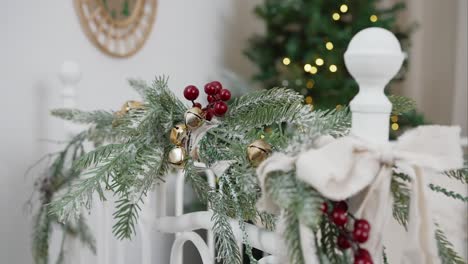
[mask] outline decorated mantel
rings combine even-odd
[[[402,97],[387,98],[383,90],[400,68],[405,58],[399,43],[390,31],[379,28],[368,28],[358,33],[351,41],[345,54],[346,66],[359,85],[360,90],[347,109],[315,110],[304,104],[301,94],[282,88],[253,92],[233,99],[229,90],[218,81],[208,82],[201,90],[195,85],[187,85],[183,95],[189,107],[169,90],[167,77],[157,77],[151,84],[134,79],[129,83],[142,97],[141,101],[128,101],[117,112],[99,111],[86,112],[75,109],[56,109],[51,114],[76,123],[89,124],[88,128],[72,137],[65,149],[58,155],[39,183],[41,198],[36,224],[34,255],[37,263],[47,263],[49,233],[53,225],[62,226],[64,236],[78,236],[94,250],[95,245],[86,222],[86,211],[91,209],[95,196],[103,201],[111,197],[116,200],[112,219],[114,235],[121,239],[131,238],[137,231],[142,237],[142,263],[151,263],[151,243],[141,226],[176,235],[171,251],[171,264],[182,264],[182,247],[187,240],[195,245],[204,264],[221,263],[242,264],[242,247],[252,263],[388,263],[383,241],[384,233],[392,216],[407,229],[405,250],[395,263],[464,263],[445,235],[442,227],[433,221],[431,206],[426,196],[431,191],[454,198],[454,202],[467,202],[466,197],[428,182],[429,175],[457,179],[466,184],[468,177],[463,163],[459,128],[435,125],[418,127],[405,133],[393,142],[389,142],[389,117],[413,109],[412,101]],[[184,186],[189,183],[200,201],[207,206],[207,210],[187,213],[183,211]],[[167,192],[167,177],[177,177],[174,196]],[[70,71],[65,71],[64,82],[73,83],[78,74],[68,74],[75,69],[68,64]],[[168,213],[167,205],[172,198],[175,203],[175,213]],[[206,241],[193,230],[208,229]],[[252,247],[264,252],[259,260],[252,253]],[[145,205],[155,202],[157,210],[152,211]],[[203,93],[206,97],[206,106],[198,101]],[[91,151],[84,147],[87,142],[95,144]],[[103,264],[110,263],[109,258],[104,258]],[[97,237],[98,244],[106,238]]]

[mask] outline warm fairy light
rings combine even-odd
[[[336,110],[338,110],[338,111],[342,109],[344,107],[340,104],[336,105]]]
[[[321,66],[324,64],[324,60],[321,58],[317,58],[315,61],[316,65]]]
[[[316,74],[318,71],[317,67],[313,66],[312,66],[309,72],[312,74]]]
[[[378,18],[376,15],[371,15],[370,17],[370,21],[373,22],[377,22]]]
[[[395,131],[399,129],[399,127],[398,123],[394,123],[391,125],[391,129]]]
[[[312,104],[313,100],[314,99],[310,96],[307,96],[305,99],[306,104],[310,104],[308,105]]]
[[[340,7],[340,11],[343,13],[346,13],[348,10],[348,6],[346,4],[342,4]]]
[[[283,58],[283,61],[282,61],[284,65],[288,65],[292,62],[291,61],[288,57]]]
[[[308,89],[312,89],[314,85],[315,84],[313,80],[309,80],[308,82],[307,80],[306,86]]]
[[[326,45],[325,44],[327,50],[331,50],[335,47],[334,46],[332,42],[327,42]]]
[[[395,123],[396,122],[398,122],[398,116],[397,115],[393,115],[392,117],[391,115],[391,121]]]
[[[311,70],[312,66],[311,64],[305,64],[304,67],[304,71],[309,72]]]
[[[332,17],[334,21],[335,20],[336,21],[340,19],[340,14],[338,13],[333,13]]]
[[[329,66],[329,70],[332,72],[336,72],[337,70],[337,66],[333,64]]]

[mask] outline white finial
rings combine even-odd
[[[65,85],[68,84],[73,85],[78,83],[81,78],[81,73],[79,65],[76,62],[72,61],[66,61],[62,64],[59,76],[61,80]]]
[[[388,141],[389,121],[392,105],[384,93],[384,88],[392,78],[396,75],[400,68],[405,57],[397,38],[389,30],[374,27],[365,29],[357,33],[350,42],[347,50],[344,55],[345,63],[348,70],[359,85],[359,92],[350,103],[350,107],[352,112],[352,134],[374,142],[383,142]]]

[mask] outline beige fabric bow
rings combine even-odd
[[[426,199],[426,184],[424,176],[428,173],[435,173],[445,170],[460,168],[463,164],[462,153],[460,145],[460,128],[456,127],[436,126],[422,126],[405,133],[395,142],[377,146],[351,136],[332,140],[325,140],[325,144],[317,149],[311,149],[301,153],[295,157],[290,157],[280,153],[276,153],[259,166],[257,172],[261,187],[264,192],[264,182],[269,173],[275,171],[288,171],[295,168],[297,177],[317,190],[326,198],[337,201],[351,198],[350,203],[356,217],[366,219],[372,224],[371,236],[364,246],[372,255],[375,263],[379,263],[381,259],[383,231],[391,215],[392,205],[392,196],[390,190],[391,177],[393,173],[393,166],[410,177],[411,200],[408,227],[407,247],[402,257],[401,263],[440,263],[435,242],[433,225],[430,207]],[[264,193],[257,205],[261,209],[273,212],[280,210]],[[303,250],[306,254],[311,250]]]

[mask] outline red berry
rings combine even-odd
[[[221,89],[220,94],[219,92],[220,99],[224,101],[228,101],[231,97],[231,92],[229,90],[225,89]]]
[[[201,103],[195,102],[195,104],[194,102],[192,106],[195,107],[200,108],[201,110],[202,106]]]
[[[215,89],[216,92],[214,93],[217,94],[221,91],[222,87],[221,83],[217,81],[213,81],[212,83],[211,81],[211,84]]]
[[[351,244],[349,240],[343,235],[339,235],[337,239],[337,244],[339,248],[343,250],[347,249],[351,247]]]
[[[213,110],[211,109],[207,109],[205,113],[205,119],[209,121],[211,121],[214,115]]]
[[[339,208],[345,211],[349,210],[348,209],[348,206],[346,202],[344,201],[339,201],[341,202],[337,202],[334,204],[334,208]]]
[[[348,221],[347,212],[344,210],[340,208],[334,208],[331,216],[332,218],[333,223],[334,223],[338,226],[344,226],[347,222]]]
[[[199,91],[197,87],[193,85],[188,85],[184,90],[184,97],[188,100],[192,101],[198,98],[199,94]]]
[[[320,208],[322,212],[326,214],[327,212],[328,214],[328,204],[327,202],[323,202],[321,205],[321,208]]]
[[[369,237],[369,232],[366,230],[357,228],[359,229],[353,229],[353,239],[358,242],[361,243],[363,243],[367,241]]]
[[[208,95],[207,98],[208,102],[211,103],[215,102],[216,101],[216,97],[213,95]]]
[[[373,264],[372,258],[370,254],[366,249],[360,248],[359,248],[355,254],[354,259],[354,264]]]
[[[369,232],[371,227],[368,221],[364,219],[357,219],[354,224],[354,229],[360,229]]]
[[[227,104],[225,102],[221,101],[217,102],[216,102],[214,106],[214,114],[217,116],[222,116],[227,112],[228,108]]]
[[[211,95],[215,95],[217,92],[216,88],[212,83],[208,83],[204,86],[204,90],[206,94]]]

